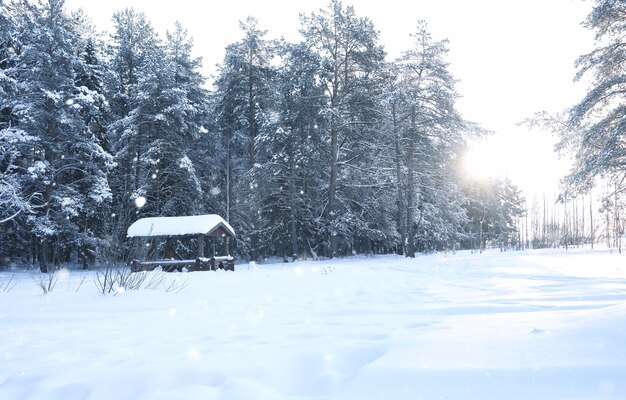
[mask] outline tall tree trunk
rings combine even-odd
[[[253,55],[251,47],[249,50],[248,77],[248,113],[247,117],[248,121],[248,151],[249,165],[250,169],[254,168],[255,162],[255,139],[257,134],[256,119],[256,99],[254,93],[253,64]],[[258,256],[257,247],[258,249],[258,236],[253,229],[249,236],[250,242],[250,257],[252,261],[256,261]]]
[[[607,245],[610,249],[611,248],[610,233],[610,215],[608,207],[606,209],[606,239]]]
[[[336,129],[333,125],[331,128],[331,165],[329,189],[329,201],[328,205],[329,209],[331,226],[330,249],[332,258],[336,255],[338,248],[338,239],[334,224],[337,217],[336,210],[336,194],[337,186],[338,164],[338,134]]]
[[[397,127],[395,103],[392,106],[392,114],[395,143],[396,172],[397,202],[397,220],[400,237],[400,243],[396,252],[401,255],[405,253],[406,231],[406,225],[403,216],[403,189],[404,191],[403,185],[401,163],[400,139],[396,131]]]
[[[338,126],[337,118],[340,82],[340,78],[338,44],[338,39],[335,35],[334,42],[334,48],[332,55],[334,63],[332,87],[330,95],[330,104],[332,113],[330,126],[331,142],[331,157],[329,191],[329,196],[328,209],[329,207],[331,229],[330,246],[331,257],[335,257],[338,249],[338,239],[336,229],[337,210],[336,193],[337,189],[339,148],[338,139]],[[347,81],[344,80],[343,84],[345,88]],[[343,68],[349,68],[346,64]]]
[[[255,160],[255,139],[256,135],[255,112],[255,104],[253,80],[252,71],[252,61],[250,58],[248,68],[248,111],[247,115],[248,125],[248,153],[250,169],[254,166]]]
[[[618,216],[617,203],[617,195],[615,190],[613,194],[614,200],[614,209],[612,221],[613,228],[612,229],[612,235],[613,247],[617,248],[617,220]],[[617,188],[614,189],[617,190]]]
[[[593,218],[593,197],[591,191],[590,192],[589,204],[590,222],[590,233],[591,249],[595,248],[594,247],[595,237],[595,230]]]
[[[415,138],[416,130],[415,126],[416,112],[415,107],[412,108],[411,117],[412,131],[409,136],[407,154],[407,190],[406,213],[407,249],[407,256],[413,258],[415,257],[414,236],[414,207],[415,199],[414,164]]]
[[[543,211],[542,232],[542,247],[546,247],[547,237],[547,218],[546,214],[547,212],[546,201],[545,192],[543,195]]]
[[[232,143],[232,133],[229,128],[227,131],[227,139],[226,164],[226,221],[230,224],[231,210],[233,202],[233,170]],[[230,237],[226,236],[224,240],[224,255],[230,255]]]
[[[292,261],[295,261],[298,257],[299,250],[298,247],[297,229],[296,222],[296,199],[297,195],[296,186],[296,175],[295,171],[296,169],[292,166],[290,173],[290,180],[289,184],[290,188],[290,231],[291,251]]]
[[[48,253],[48,242],[47,238],[43,237],[40,241],[39,252],[39,267],[41,272],[43,273],[47,273],[48,271],[47,259]]]
[[[232,204],[233,198],[233,187],[232,183],[233,179],[233,170],[232,143],[232,133],[229,128],[227,133],[226,166],[226,216],[226,221],[230,223],[231,211]]]
[[[581,218],[580,239],[580,244],[584,245],[586,240],[585,237],[585,202],[584,195],[581,200],[581,205],[580,207],[582,215]]]
[[[485,219],[486,212],[484,209],[484,204],[483,206],[483,216],[480,221],[479,224],[479,253],[483,254],[482,253],[484,248],[483,231],[483,226]]]
[[[570,231],[569,221],[568,214],[567,200],[566,200],[563,208],[564,234],[565,249],[568,250]]]
[[[139,190],[140,184],[141,168],[142,142],[141,127],[137,131],[137,136],[135,152],[136,157],[135,174],[135,180],[134,191],[137,191],[138,188]]]

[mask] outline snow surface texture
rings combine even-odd
[[[233,236],[236,236],[233,229],[221,216],[214,214],[207,214],[207,215],[172,217],[152,217],[139,219],[128,228],[128,237],[170,236],[206,234],[211,232],[221,225]]]
[[[102,296],[88,281],[75,291],[83,273],[73,272],[45,296],[33,281],[33,273],[16,273],[17,285],[9,292],[0,292],[0,399],[118,399],[404,399],[503,400],[519,399],[626,400],[626,257],[603,251],[571,251],[462,253],[421,256],[413,260],[390,256],[255,266],[238,266],[236,272],[199,272],[182,275],[188,282],[179,293],[156,290],[127,291],[116,296]]]

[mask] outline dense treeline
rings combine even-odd
[[[143,13],[128,8],[113,14],[114,28],[104,40],[81,12],[68,13],[62,0],[0,2],[0,266],[14,262],[39,264],[42,269],[64,262],[124,261],[133,256],[125,236],[127,227],[139,217],[219,213],[228,219],[239,235],[232,247],[237,256],[255,259],[271,256],[295,257],[393,251],[407,255],[455,246],[483,247],[493,242],[505,247],[515,241],[515,219],[524,213],[520,191],[507,180],[471,184],[465,181],[458,161],[468,139],[481,131],[463,119],[454,105],[458,95],[446,59],[448,42],[433,39],[422,21],[413,35],[414,45],[395,60],[388,60],[371,20],[357,16],[354,9],[334,0],[325,8],[301,18],[301,43],[269,40],[254,17],[241,23],[242,39],[228,46],[211,90],[201,72],[201,60],[192,56],[193,41],[178,23],[161,39]],[[148,200],[142,208],[134,202],[140,196]],[[186,253],[185,243],[178,243],[177,253]]]

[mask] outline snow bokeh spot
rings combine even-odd
[[[191,361],[197,361],[201,358],[201,354],[198,348],[194,347],[189,347],[187,350],[186,354],[187,358]]]
[[[604,396],[609,396],[614,394],[616,389],[615,385],[611,381],[605,380],[600,383],[599,387],[600,393]]]
[[[210,191],[210,193],[214,196],[216,196],[220,194],[221,193],[221,189],[218,187],[213,187]]]
[[[54,272],[55,277],[59,280],[57,281],[65,281],[69,278],[70,274],[70,271],[66,268],[62,268]]]
[[[134,201],[137,208],[142,208],[146,203],[146,198],[142,196],[138,196]]]

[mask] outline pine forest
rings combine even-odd
[[[620,158],[609,151],[601,156],[615,161],[604,170],[595,170],[597,158],[591,151],[603,145],[586,146],[582,141],[612,141],[610,127],[624,110],[604,110],[605,122],[593,121],[606,93],[619,93],[610,85],[624,85],[619,76],[599,77],[598,88],[565,117],[537,116],[532,123],[551,126],[561,134],[563,150],[582,148],[576,175],[569,176],[570,188],[560,199],[544,198],[528,203],[518,186],[507,179],[470,180],[459,163],[469,141],[488,134],[478,123],[465,120],[457,108],[457,82],[449,70],[447,39],[433,37],[426,22],[420,20],[411,36],[413,45],[395,59],[388,58],[373,22],[339,0],[331,0],[324,9],[300,16],[300,42],[271,39],[254,16],[240,22],[240,39],[228,46],[213,78],[202,75],[202,60],[193,55],[193,40],[181,24],[176,24],[161,38],[143,12],[128,7],[113,14],[113,31],[100,34],[84,12],[67,10],[63,0],[0,1],[0,268],[15,264],[36,266],[43,270],[69,262],[88,268],[104,263],[124,263],[134,259],[133,248],[126,234],[129,225],[141,217],[219,214],[238,232],[230,250],[236,258],[254,261],[276,256],[286,260],[366,254],[398,253],[413,258],[417,252],[464,249],[544,247],[581,244],[608,235],[615,241],[620,231],[617,191],[607,191],[603,209],[591,203],[589,176],[600,175],[618,189]],[[600,49],[579,61],[581,75],[611,56]],[[613,31],[599,11],[587,23],[609,36]],[[195,252],[191,244],[179,239],[174,249],[182,258]],[[157,255],[164,251],[156,243],[150,251]],[[577,135],[585,130],[595,135]]]

